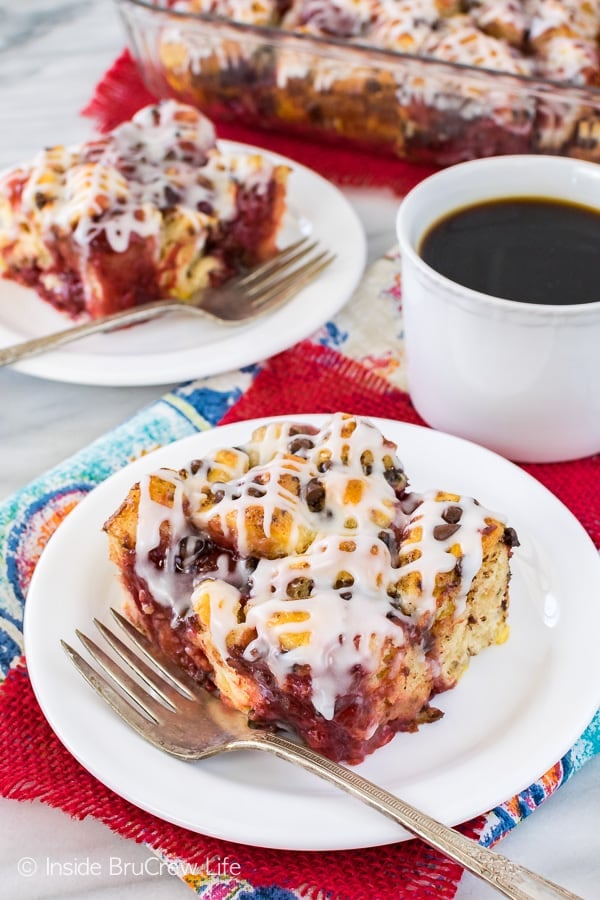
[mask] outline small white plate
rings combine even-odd
[[[278,245],[284,246],[303,235],[310,235],[336,255],[335,261],[316,279],[281,308],[255,322],[233,327],[182,315],[172,315],[117,332],[86,338],[55,352],[24,360],[14,366],[22,372],[59,381],[110,386],[166,384],[220,373],[257,362],[283,350],[306,337],[337,313],[351,296],[362,274],[366,259],[366,239],[362,225],[352,206],[337,188],[312,170],[271,152],[234,142],[220,141],[220,147],[229,152],[258,152],[291,168],[288,184],[288,207]],[[36,292],[0,278],[0,347],[67,328],[70,320],[38,297]]]
[[[455,437],[398,422],[373,419],[396,444],[414,489],[440,488],[477,497],[486,507],[504,512],[522,541],[514,555],[510,613],[511,635],[506,644],[490,648],[474,659],[457,688],[434,699],[446,716],[412,734],[398,734],[390,744],[374,752],[358,769],[361,773],[446,823],[457,824],[493,807],[534,782],[564,754],[591,720],[600,702],[600,670],[597,664],[597,636],[600,631],[600,561],[594,546],[576,519],[551,493],[521,469],[489,451]],[[128,728],[87,685],[60,648],[60,638],[76,644],[75,628],[94,634],[93,615],[110,622],[108,607],[118,602],[121,592],[101,527],[142,473],[162,465],[178,467],[216,446],[237,445],[247,439],[256,422],[245,422],[218,428],[181,441],[146,456],[102,483],[72,512],[51,539],[36,568],[25,608],[25,637],[27,661],[34,690],[49,723],[72,754],[101,781],[139,807],[191,830],[234,841],[276,848],[326,850],[371,846],[405,839],[406,833],[382,816],[296,767],[262,753],[238,752],[195,763],[182,762],[161,753]],[[318,423],[325,417],[307,414],[293,419]]]

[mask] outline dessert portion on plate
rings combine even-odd
[[[169,297],[184,299],[206,286],[216,286],[235,273],[272,256],[285,209],[287,167],[275,164],[258,152],[224,152],[217,143],[212,123],[196,109],[170,99],[144,109],[106,135],[74,147],[55,146],[41,151],[31,162],[18,167],[0,177],[0,274],[35,290],[55,307],[73,316],[83,313],[94,318],[152,300]]]
[[[473,655],[508,636],[510,557],[518,538],[502,517],[484,508],[476,500],[436,488],[420,493],[411,490],[395,446],[368,420],[338,412],[318,427],[300,422],[275,422],[257,428],[243,446],[221,448],[179,470],[161,469],[140,479],[105,525],[110,553],[125,588],[123,608],[127,617],[182,667],[259,725],[289,728],[310,746],[332,759],[357,763],[400,731],[412,731],[442,714],[429,704],[436,693],[455,687]]]
[[[569,90],[600,86],[600,3],[596,0],[264,0],[249,5],[228,0],[155,0],[146,15],[130,12],[132,30],[141,32],[133,48],[153,89],[172,93],[216,115],[347,140],[416,160],[449,164],[482,155],[545,151],[590,156],[600,134],[598,98]],[[221,22],[196,19],[196,14],[212,14],[237,25],[224,35]],[[249,31],[254,26],[270,28],[268,38]],[[368,50],[374,47],[389,55],[373,57]],[[442,65],[421,65],[421,59]]]

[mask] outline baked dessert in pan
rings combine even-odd
[[[549,152],[589,156],[597,108],[583,97],[569,94],[568,87],[586,89],[600,86],[599,30],[600,6],[597,0],[362,0],[271,0],[252,5],[224,0],[156,0],[155,7],[184,17],[152,23],[153,57],[139,59],[149,81],[219,116],[333,139],[341,137],[366,146],[421,161],[447,164],[470,158],[501,153]],[[267,26],[269,37],[238,30],[223,36],[217,22],[194,21],[194,13],[208,13],[247,28]],[[397,58],[370,57],[366,47],[398,53]],[[440,62],[442,66],[420,66],[418,61]],[[306,36],[320,43],[296,40]]]
[[[124,613],[176,662],[260,726],[289,728],[310,746],[333,759],[357,763],[400,731],[412,731],[442,715],[431,703],[435,695],[456,685],[473,655],[508,637],[510,558],[518,538],[502,518],[469,498],[435,488],[422,494],[411,490],[396,449],[369,420],[338,412],[318,428],[305,423],[277,421],[258,428],[243,446],[221,448],[179,470],[160,469],[137,483],[105,525],[110,553],[124,585]]]

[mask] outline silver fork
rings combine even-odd
[[[305,237],[282,250],[272,259],[251,270],[248,274],[232,279],[221,287],[203,289],[185,300],[171,299],[157,300],[73,326],[57,332],[0,349],[0,366],[12,364],[24,358],[44,353],[84,337],[147,321],[174,312],[181,312],[208,317],[222,324],[233,325],[251,320],[272,311],[283,304],[321,273],[334,260],[335,255],[327,251],[316,252],[318,243]]]
[[[532,900],[536,898],[582,900],[574,894],[494,852],[490,851],[418,810],[358,774],[277,733],[249,726],[245,716],[226,706],[176,666],[118,612],[112,608],[112,615],[129,640],[125,642],[98,619],[94,621],[102,636],[136,676],[136,679],[90,638],[77,629],[77,635],[106,676],[101,675],[70,645],[61,640],[62,646],[78,670],[103,699],[132,727],[154,746],[182,760],[196,760],[239,749],[265,751],[298,765],[340,788],[393,820],[513,900]],[[151,689],[151,693],[141,686],[140,680]]]

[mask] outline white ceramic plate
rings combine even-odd
[[[15,368],[32,375],[67,382],[102,385],[146,385],[178,382],[231,370],[265,359],[306,337],[339,311],[351,296],[363,271],[366,258],[366,239],[359,217],[341,192],[329,182],[311,170],[276,154],[260,149],[259,153],[291,167],[288,192],[288,209],[278,244],[283,247],[303,235],[311,235],[336,255],[336,259],[324,272],[283,307],[253,323],[232,327],[183,315],[173,315],[117,332],[83,339],[61,350],[17,363]],[[35,292],[0,278],[0,347],[69,327],[69,319],[39,298]],[[249,152],[258,148],[221,140],[220,147],[233,152]]]
[[[600,670],[597,665],[597,636],[600,631],[600,560],[591,542],[572,514],[538,482],[503,458],[459,438],[397,422],[374,420],[396,444],[414,489],[440,488],[476,496],[489,508],[504,511],[523,543],[514,556],[509,642],[490,648],[474,660],[456,689],[435,698],[445,717],[413,734],[398,734],[391,743],[375,752],[358,768],[362,774],[447,823],[456,824],[493,807],[533,782],[561,757],[589,723],[600,701]],[[115,510],[140,473],[161,465],[180,466],[217,445],[236,445],[248,438],[254,423],[243,422],[193,436],[146,456],[99,485],[67,518],[50,541],[35,571],[25,610],[26,653],[33,686],[44,713],[60,739],[88,770],[119,794],[160,817],[193,830],[234,841],[277,848],[326,850],[376,845],[405,838],[405,833],[384,817],[301,770],[263,753],[239,752],[195,763],[181,762],[156,750],[130,729],[93,693],[60,649],[60,637],[77,644],[76,627],[93,634],[92,616],[111,621],[106,609],[119,600],[120,589],[108,557],[102,522]],[[322,421],[323,416],[293,416],[298,421]]]

